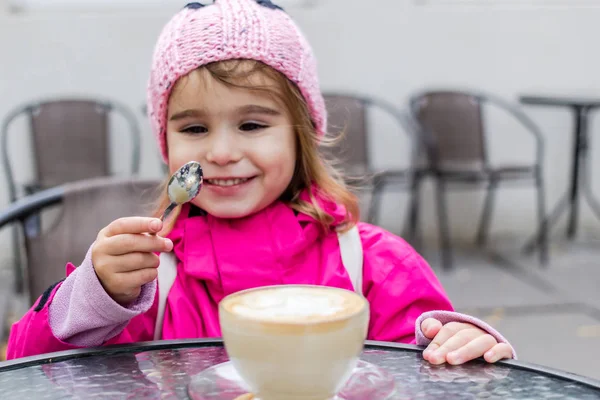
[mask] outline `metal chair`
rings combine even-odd
[[[445,191],[448,184],[487,185],[487,193],[477,234],[477,243],[480,247],[486,245],[495,194],[500,183],[506,181],[531,181],[537,190],[537,205],[541,231],[539,238],[541,264],[546,264],[548,258],[547,249],[547,234],[544,220],[545,212],[545,201],[542,169],[543,147],[543,139],[539,128],[522,112],[514,106],[495,96],[476,92],[445,90],[429,90],[410,96],[410,107],[413,117],[418,123],[421,138],[428,162],[425,173],[436,180],[436,204],[438,213],[442,258],[444,269],[452,269],[452,257]],[[529,165],[507,165],[500,167],[491,166],[488,159],[488,151],[486,145],[486,132],[482,110],[485,105],[498,107],[518,121],[533,138],[535,143],[535,158]]]
[[[367,220],[372,223],[376,223],[378,219],[381,200],[384,189],[391,187],[414,191],[413,166],[414,158],[417,153],[416,145],[419,143],[414,139],[413,128],[409,115],[383,100],[360,95],[337,93],[325,93],[324,96],[328,114],[328,132],[335,135],[343,131],[341,139],[330,147],[323,147],[326,156],[330,155],[339,161],[338,167],[343,171],[350,185],[369,186],[371,193],[371,198],[368,210]],[[373,165],[370,152],[371,146],[370,142],[373,138],[369,120],[369,113],[374,110],[380,110],[392,118],[400,132],[408,136],[409,148],[403,150],[404,158],[408,160],[407,166],[402,169],[376,169]],[[412,212],[410,212],[408,236],[414,236],[412,220]],[[410,210],[416,209],[411,196]]]
[[[144,118],[148,118],[148,108],[146,104],[142,104],[140,108],[141,113]],[[162,162],[161,161],[160,166],[162,171],[165,175],[165,176],[169,175],[169,168],[167,164]],[[159,158],[161,158],[160,154],[157,147],[157,154]]]
[[[66,262],[73,262],[76,266],[83,261],[87,251],[101,229],[117,218],[126,216],[149,215],[159,193],[161,180],[117,177],[102,177],[93,179],[69,183],[44,190],[22,198],[11,204],[0,213],[0,228],[17,223],[23,226],[26,255],[26,265],[27,289],[30,305],[51,285],[64,277]],[[28,217],[46,212],[55,217],[46,229],[29,229],[25,223]]]
[[[2,152],[2,163],[6,176],[10,202],[16,201],[20,196],[33,194],[38,191],[66,183],[96,177],[110,175],[109,118],[111,113],[117,113],[127,121],[132,142],[130,174],[135,175],[139,172],[140,158],[140,133],[137,121],[133,113],[126,107],[116,102],[90,99],[57,99],[37,101],[17,107],[4,119],[0,136]],[[17,157],[9,151],[9,134],[11,126],[20,117],[27,117],[30,125],[30,136],[33,147],[35,179],[19,187],[14,174],[14,161]],[[21,252],[18,240],[19,234],[15,230],[13,234],[15,245],[15,272],[19,268]],[[19,292],[22,288],[23,278],[17,274],[15,282]],[[33,214],[29,221],[31,225],[39,224],[39,218]]]

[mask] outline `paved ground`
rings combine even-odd
[[[427,248],[422,251],[432,265],[458,310],[482,318],[502,332],[515,347],[521,360],[552,367],[590,377],[600,380],[600,262],[600,241],[566,243],[554,240],[551,247],[551,260],[547,268],[542,268],[534,256],[528,257],[521,255],[516,244],[505,243],[485,252],[458,250],[456,256],[456,269],[449,273],[443,272],[437,264],[437,248]]]

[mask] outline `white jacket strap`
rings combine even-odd
[[[162,330],[167,297],[177,275],[177,260],[173,252],[167,253],[160,253],[160,264],[158,268],[158,293],[159,297],[158,302],[158,311],[155,325],[154,340],[158,340],[162,339]]]
[[[347,232],[342,233],[338,233],[338,237],[342,261],[351,279],[355,292],[362,295],[363,269],[363,252],[361,240],[358,228],[359,227],[355,226]]]
[[[338,233],[338,238],[341,256],[343,264],[348,272],[355,292],[362,295],[363,269],[363,253],[361,240],[357,225],[352,228],[348,232]],[[162,339],[162,330],[167,297],[176,278],[177,272],[177,260],[174,253],[160,253],[160,264],[158,268],[158,309],[155,327],[154,340],[158,340]]]

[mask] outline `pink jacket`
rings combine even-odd
[[[163,326],[163,339],[221,337],[217,305],[224,296],[244,289],[268,285],[297,283],[322,285],[352,289],[351,281],[342,263],[336,232],[324,233],[316,221],[304,214],[297,214],[288,206],[277,202],[257,214],[239,220],[223,220],[208,216],[188,216],[193,207],[185,206],[169,237],[173,240],[175,254],[178,260],[177,277],[168,295]],[[126,308],[114,302],[102,287],[96,276],[89,253],[79,268],[67,264],[67,278],[46,292],[11,330],[7,357],[14,358],[84,347],[152,340],[157,311],[157,283],[152,282],[144,286],[137,301]],[[482,321],[455,312],[436,276],[424,260],[402,239],[376,226],[360,222],[359,230],[363,248],[363,292],[370,304],[371,317],[367,339],[427,345],[429,341],[420,332],[420,322],[430,315],[443,321],[468,321],[486,330],[500,341],[507,342],[500,334]],[[327,211],[340,214],[336,207]]]

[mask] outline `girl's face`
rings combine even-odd
[[[266,93],[228,86],[214,79],[206,69],[200,69],[179,80],[173,89],[168,105],[167,134],[169,168],[172,174],[182,165],[192,160],[198,161],[203,168],[204,178],[203,187],[193,203],[211,215],[222,218],[241,218],[262,210],[280,197],[291,181],[296,163],[296,139],[290,116],[284,106]],[[276,84],[263,74],[255,74],[250,77],[250,83],[262,86]]]

